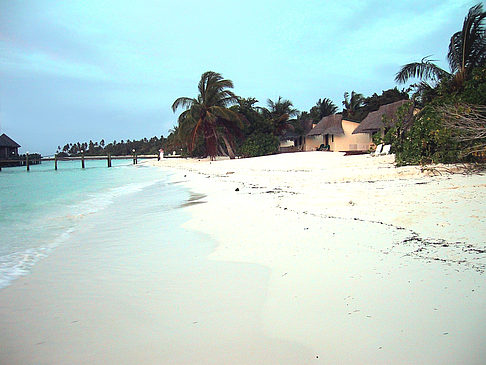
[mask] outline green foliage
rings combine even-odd
[[[415,120],[410,129],[404,131],[403,126],[404,122],[402,118],[398,118],[396,125],[387,132],[384,138],[384,143],[390,143],[392,146],[392,150],[396,155],[396,161],[397,165],[423,164],[434,163],[452,163],[458,161],[460,151],[456,142],[454,142],[451,131],[444,127],[440,116],[433,107],[429,105],[422,110]]]
[[[280,144],[279,139],[271,134],[256,133],[251,135],[247,138],[243,144],[240,149],[240,154],[245,157],[253,157],[266,155],[273,154],[277,152]]]
[[[310,118],[317,123],[318,122],[324,117],[331,115],[337,112],[338,108],[331,100],[327,98],[322,98],[324,99],[319,99],[315,106],[314,106],[310,109],[309,114]]]
[[[223,78],[221,74],[211,71],[202,74],[198,87],[199,94],[196,98],[182,97],[175,100],[172,106],[174,113],[179,107],[184,110],[179,116],[178,120],[179,126],[179,134],[181,139],[186,141],[187,149],[191,152],[195,149],[197,140],[201,135],[204,139],[205,147],[205,151],[213,160],[218,153],[218,149],[221,148],[221,141],[224,141],[230,158],[234,158],[233,147],[229,143],[233,136],[237,135],[241,132],[242,124],[242,116],[228,107],[238,103],[238,98],[231,90],[233,87],[233,82]]]
[[[261,113],[266,123],[270,125],[272,132],[275,136],[279,136],[283,135],[287,131],[292,131],[295,129],[292,123],[296,120],[290,118],[296,117],[299,113],[297,109],[293,108],[292,102],[279,96],[277,101],[275,102],[270,99],[267,100],[268,108],[261,108]]]
[[[348,92],[344,92],[344,100],[342,103],[344,107],[343,113],[343,117],[353,120],[357,120],[357,114],[358,110],[362,107],[364,101],[364,97],[362,94],[352,91],[350,96]]]
[[[248,98],[238,98],[238,104],[231,107],[230,109],[236,112],[241,116],[244,121],[243,126],[243,135],[246,137],[252,134],[257,133],[272,133],[272,126],[269,120],[265,119],[261,110],[262,108],[257,107],[255,104],[258,103],[258,100],[252,97]]]
[[[403,128],[404,122],[403,116],[398,118],[399,122],[389,130],[383,139],[383,143],[392,143],[392,149],[396,154],[396,163],[400,165],[438,163],[450,163],[466,161],[463,152],[472,145],[465,142],[458,143],[460,131],[445,127],[444,116],[437,110],[448,105],[456,105],[460,103],[467,103],[475,105],[486,105],[486,67],[473,69],[470,80],[465,81],[463,89],[451,91],[449,83],[443,83],[437,87],[437,96],[423,108],[419,114],[415,117],[412,125],[408,128]]]
[[[462,102],[470,104],[486,105],[486,66],[482,66],[484,67],[477,68],[473,70],[471,78],[465,82],[464,90],[460,96]]]
[[[360,109],[359,109],[357,114],[358,120],[364,119],[370,112],[378,110],[381,106],[393,103],[402,100],[408,100],[409,98],[408,94],[404,91],[399,91],[396,87],[386,90],[382,91],[381,96],[375,93],[371,96],[365,98],[363,102],[364,106]]]
[[[105,141],[102,139],[99,143],[90,141],[89,143],[85,142],[69,143],[65,145],[62,149],[59,146],[56,154],[60,157],[79,156],[83,153],[87,156],[94,156],[111,154],[112,155],[131,155],[134,148],[137,154],[158,154],[159,149],[162,148],[166,149],[167,144],[167,140],[162,136],[159,138],[155,136],[149,139],[145,138],[138,140],[114,141],[111,143],[105,145]]]

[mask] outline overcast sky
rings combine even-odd
[[[267,1],[263,0],[225,1],[176,0],[164,1],[86,0],[82,1],[14,0],[0,0],[0,133],[5,133],[22,145],[21,151],[40,152],[46,155],[69,142],[150,138],[155,135],[166,135],[178,117],[172,113],[171,105],[178,96],[197,96],[197,84],[203,71],[213,70],[234,81],[236,95],[257,98],[263,106],[268,98],[274,100],[281,96],[292,101],[298,110],[309,110],[319,98],[330,98],[341,109],[344,92],[354,90],[367,96],[396,86],[394,76],[401,66],[429,55],[447,70],[446,53],[451,34],[461,29],[467,10],[478,1],[441,0],[423,1],[349,1],[342,3],[331,1]]]

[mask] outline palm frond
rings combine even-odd
[[[486,17],[486,12],[483,11],[482,4],[480,3],[470,9],[464,21],[462,30],[455,33],[451,38],[449,46],[449,50],[447,56],[452,73],[461,73],[461,76],[465,76],[471,69],[484,63],[486,51],[486,38],[485,29],[483,25],[483,21]]]
[[[395,81],[398,83],[403,83],[407,82],[411,78],[416,78],[428,80],[440,80],[446,77],[450,76],[450,74],[433,63],[435,61],[429,59],[430,55],[422,59],[421,62],[413,62],[402,66],[401,70],[396,74]]]
[[[239,129],[243,128],[243,119],[241,115],[237,113],[230,109],[229,109],[222,107],[216,106],[211,108],[211,113],[218,117],[218,122],[220,122],[226,125],[231,125],[235,126]]]
[[[177,99],[176,99],[173,104],[172,107],[173,112],[175,112],[179,107],[186,108],[190,108],[196,100],[191,98],[185,97],[181,97]]]
[[[187,108],[179,117],[179,133],[186,136],[189,151],[193,151],[198,137],[203,137],[206,147],[206,152],[213,158],[217,152],[218,139],[218,135],[223,129],[227,134],[227,131],[236,131],[242,124],[241,119],[236,112],[227,108],[230,106],[238,103],[239,98],[229,89],[233,88],[233,82],[223,78],[221,74],[211,71],[207,71],[202,75],[198,85],[198,94],[196,98],[178,98],[174,103],[172,107],[174,112],[180,107]],[[232,136],[227,136],[229,141]]]

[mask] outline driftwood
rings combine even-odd
[[[444,126],[454,131],[454,139],[458,142],[464,142],[473,144],[464,150],[463,155],[469,155],[477,153],[486,153],[486,106],[480,105],[456,104],[454,105],[448,105],[437,107],[436,110],[443,115],[444,119],[443,120]]]
[[[482,163],[458,163],[450,165],[425,165],[421,167],[421,172],[426,173],[433,176],[441,176],[444,174],[457,174],[468,175],[484,173],[486,170],[486,164]]]

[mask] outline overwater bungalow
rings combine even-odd
[[[18,158],[18,148],[21,147],[18,143],[13,140],[4,133],[4,134],[0,135],[0,159]]]

